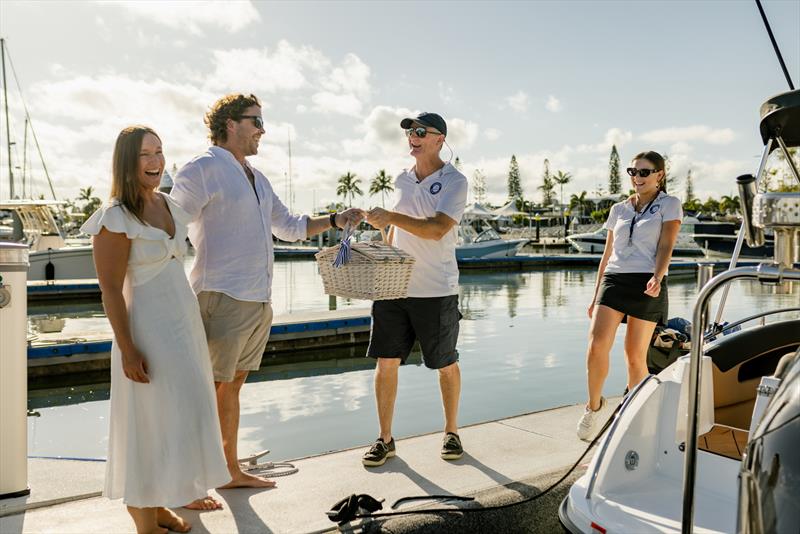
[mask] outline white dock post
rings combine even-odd
[[[27,298],[26,284],[29,265],[27,245],[0,242],[0,468],[0,499],[17,497],[29,494],[27,471]]]

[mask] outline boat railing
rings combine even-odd
[[[688,392],[688,412],[686,450],[684,467],[683,504],[683,532],[687,534],[692,531],[694,506],[694,491],[696,472],[698,430],[697,423],[699,416],[698,412],[700,403],[698,386],[701,382],[701,360],[703,345],[698,339],[694,339],[691,344]],[[707,320],[707,309],[710,299],[719,289],[729,286],[730,282],[741,279],[755,280],[763,284],[781,284],[788,281],[800,281],[800,270],[787,268],[779,264],[763,263],[756,267],[741,267],[726,271],[712,278],[701,290],[693,311],[693,324],[697,331],[705,331]]]

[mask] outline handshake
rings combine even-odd
[[[350,208],[341,213],[336,215],[336,225],[343,229],[348,224],[354,227],[364,220],[377,229],[382,229],[392,223],[392,217],[394,213],[388,210],[381,208],[374,208],[368,211],[362,210],[358,208]]]

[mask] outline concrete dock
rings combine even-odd
[[[346,346],[368,342],[371,321],[369,308],[346,308],[339,310],[312,312],[299,312],[275,316],[271,330],[269,342],[265,352],[267,362],[270,356],[279,353],[340,346]],[[79,338],[68,338],[60,333],[41,334],[28,346],[28,377],[35,379],[50,376],[91,371],[101,371],[110,369],[111,332],[110,327],[105,331],[84,334]]]
[[[476,502],[459,505],[470,507],[511,502],[539,493],[562,475],[588,447],[575,436],[575,425],[583,409],[579,404],[465,427],[460,432],[466,453],[460,460],[449,462],[440,459],[441,432],[397,440],[397,456],[378,468],[364,468],[359,458],[367,446],[289,461],[300,469],[296,474],[277,478],[278,488],[269,490],[220,490],[214,493],[226,507],[222,511],[200,512],[179,509],[178,513],[193,523],[192,533],[314,533],[335,531],[336,527],[324,514],[337,501],[354,493],[385,499],[383,511],[391,511],[390,506],[400,497],[439,494],[475,496]],[[134,526],[121,501],[110,501],[99,496],[102,490],[105,462],[30,458],[29,463],[30,496],[0,501],[0,531],[4,534],[33,533],[134,533]],[[368,532],[558,532],[557,505],[569,482],[577,477],[580,469],[563,484],[543,499],[502,511],[465,514],[416,515],[363,521],[358,527]],[[403,504],[402,510],[458,505],[454,502],[429,502]],[[588,463],[589,454],[580,465]],[[341,530],[350,531],[351,524]]]

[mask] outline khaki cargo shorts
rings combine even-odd
[[[232,382],[237,371],[253,371],[259,369],[270,331],[273,318],[272,306],[267,302],[240,301],[220,292],[202,291],[197,295],[202,319],[206,333],[215,382]]]

